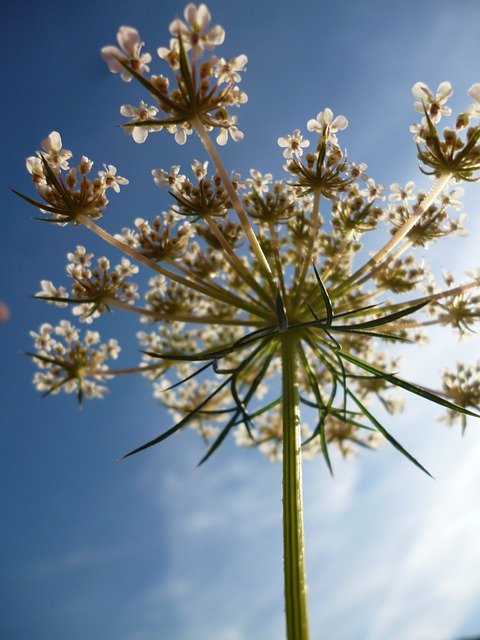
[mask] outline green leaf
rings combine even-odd
[[[27,202],[33,205],[38,208],[48,211],[52,213],[58,213],[57,209],[43,202],[35,200],[13,189],[10,190]]]
[[[348,394],[357,405],[365,416],[369,419],[376,428],[386,439],[391,444],[403,455],[411,462],[429,476],[433,478],[429,471],[415,458],[381,425],[375,417],[374,417],[357,397],[357,396],[347,389]]]
[[[262,380],[274,354],[273,350],[267,355],[259,371],[255,377],[243,401],[239,398],[236,388],[236,378],[239,374],[248,364],[269,342],[266,341],[257,348],[253,354],[251,354],[247,360],[241,363],[237,372],[232,377],[234,380],[234,386],[231,386],[231,391],[237,406],[235,413],[206,453],[199,462],[198,466],[201,466],[215,452],[226,437],[233,426],[244,423],[248,432],[252,438],[249,422],[251,418],[246,412],[246,408],[249,402]],[[238,422],[238,418],[241,414],[244,418]]]
[[[278,328],[269,327],[256,330],[243,336],[228,347],[214,351],[195,354],[186,354],[174,352],[160,354],[155,352],[141,351],[149,356],[168,360],[189,361],[193,362],[207,360],[217,360],[223,358],[236,351],[245,347],[249,346],[261,338],[278,333]]]
[[[192,373],[181,380],[177,382],[162,390],[167,391],[175,388],[181,385],[187,381],[195,377],[211,366],[212,366],[212,362],[208,362],[208,363],[202,366]]]
[[[319,286],[325,308],[327,316],[326,323],[327,326],[330,326],[334,317],[332,304],[330,298],[317,270],[315,264],[313,264],[313,268],[317,282],[318,286]]]
[[[345,359],[355,365],[371,373],[376,377],[386,380],[392,384],[405,389],[410,392],[427,399],[449,409],[465,414],[477,417],[480,417],[479,415],[436,394],[422,387],[402,379],[392,374],[389,374],[349,354],[342,351],[337,351],[338,356]]]
[[[322,454],[331,475],[333,476],[333,470],[329,454],[325,433],[325,419],[333,402],[336,392],[336,380],[333,386],[329,399],[325,405],[313,370],[302,347],[300,351],[302,362],[308,377],[311,388],[318,403],[319,411],[319,417],[317,425],[311,437],[302,444],[306,444],[316,436],[320,436],[320,443]]]
[[[283,300],[280,291],[276,291],[275,302],[276,311],[278,322],[278,327],[279,333],[284,333],[288,328],[288,320],[285,309]]]
[[[336,325],[332,326],[332,330],[348,331],[354,329],[356,330],[379,326],[393,322],[403,317],[414,313],[426,305],[431,301],[424,301],[423,302],[417,303],[399,311],[368,321],[351,325]]]
[[[66,202],[71,202],[71,194],[60,179],[57,176],[52,169],[50,165],[43,154],[40,154],[41,159],[44,170],[54,188],[55,188],[57,192],[61,193]]]
[[[189,99],[192,106],[196,105],[196,93],[192,78],[191,71],[188,59],[183,42],[181,34],[179,32],[178,36],[179,48],[179,54],[180,69],[181,75],[187,89]]]
[[[383,332],[376,332],[372,331],[358,330],[354,326],[349,330],[340,330],[340,332],[355,334],[365,335],[370,337],[381,338],[379,339],[398,341],[408,343],[414,343],[411,339],[395,334],[391,334]]]
[[[143,76],[131,68],[127,63],[120,59],[116,58],[119,63],[141,84],[145,87],[150,94],[152,94],[161,102],[178,111],[178,105],[174,102],[166,95],[160,92]]]
[[[138,447],[124,455],[119,459],[124,459],[151,447],[166,439],[178,431],[194,418],[206,404],[230,382],[229,378],[221,383],[217,388],[202,401],[198,404],[196,408],[189,413],[176,424],[172,427],[157,437]]]

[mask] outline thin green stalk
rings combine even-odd
[[[199,118],[192,118],[192,123],[205,148],[214,162],[217,171],[228,194],[232,205],[235,210],[246,235],[253,252],[258,260],[261,268],[265,275],[271,287],[272,293],[276,293],[276,286],[273,279],[273,275],[269,264],[254,232],[237,194],[214,144],[212,142],[205,127]]]
[[[295,288],[294,307],[298,304],[301,298],[306,277],[308,270],[311,265],[315,242],[320,222],[320,215],[319,210],[321,191],[319,189],[315,190],[312,208],[312,218],[307,247],[306,247],[302,265],[298,278],[295,276]]]
[[[209,287],[216,289],[220,294],[225,290],[210,277],[202,277],[197,274],[190,268],[182,264],[180,260],[169,258],[165,258],[164,262],[175,269],[180,273],[184,275],[189,279],[200,284],[207,282]],[[258,306],[258,310],[263,309],[268,317],[270,313],[270,308],[266,303],[262,305],[261,301],[254,297],[247,289],[241,292],[244,300],[250,300],[253,305]]]
[[[268,225],[271,238],[274,255],[277,278],[279,283],[282,296],[284,301],[287,301],[288,298],[286,289],[285,284],[280,253],[280,245],[278,235],[275,226],[271,221]]]
[[[433,302],[441,299],[458,295],[473,288],[480,288],[480,277],[479,277],[463,284],[434,294],[430,294],[422,297],[416,298],[399,303],[386,305],[382,307],[383,311],[391,313],[396,311],[402,307],[402,306],[418,304],[424,302]]]
[[[185,278],[151,260],[132,247],[123,242],[118,240],[104,229],[95,223],[87,215],[79,214],[77,220],[108,243],[130,256],[134,259],[171,280],[186,287],[197,291],[207,296],[251,313],[261,318],[266,318],[263,310],[256,306],[245,301],[228,291],[217,286],[215,288],[210,286],[209,283],[200,284]]]
[[[331,297],[335,298],[345,291],[351,289],[354,284],[361,277],[366,274],[370,274],[372,270],[376,265],[385,260],[392,250],[408,233],[420,219],[425,212],[433,203],[452,178],[452,174],[448,173],[439,177],[421,203],[414,208],[414,212],[410,218],[402,225],[388,242],[379,250],[361,267],[348,278],[336,289],[330,293]]]
[[[206,216],[205,219],[210,231],[214,236],[221,246],[224,252],[226,258],[232,267],[244,281],[254,289],[260,297],[269,302],[270,298],[264,288],[259,284],[241,261],[223,234],[221,230],[211,216]]]
[[[152,321],[162,321],[173,322],[177,321],[189,323],[226,325],[227,326],[243,326],[262,327],[266,324],[260,320],[253,320],[245,318],[223,318],[213,315],[205,315],[197,316],[186,313],[167,314],[158,312],[153,309],[148,309],[143,307],[139,307],[122,302],[114,298],[106,298],[104,302],[108,306],[113,306],[117,308],[143,316],[147,316],[151,317]],[[73,298],[67,301],[74,303]]]
[[[287,640],[309,640],[307,603],[307,592],[303,521],[301,433],[300,427],[298,382],[297,371],[297,341],[295,336],[288,332],[282,336],[282,406],[283,428],[283,516],[285,605]]]

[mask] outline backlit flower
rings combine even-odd
[[[443,115],[447,116],[451,114],[451,108],[446,106],[446,102],[453,92],[450,82],[443,82],[439,85],[436,93],[434,94],[425,83],[417,82],[412,88],[412,94],[417,100],[414,104],[415,109],[420,113],[424,113],[424,109],[426,109],[433,123],[438,123]]]
[[[149,68],[148,63],[152,62],[150,53],[140,53],[144,44],[141,40],[137,30],[128,26],[121,26],[117,34],[117,40],[121,49],[111,45],[101,48],[101,55],[106,61],[111,72],[114,73],[120,73],[123,80],[127,82],[131,81],[132,76],[125,67],[126,64],[138,73],[148,72]]]
[[[283,153],[283,157],[290,158],[295,155],[296,156],[302,156],[303,152],[303,148],[307,148],[310,144],[308,140],[304,140],[301,134],[299,129],[296,129],[293,134],[278,138],[278,145],[284,149]]]
[[[192,50],[193,57],[197,59],[203,54],[204,49],[213,49],[215,46],[223,43],[225,36],[223,28],[218,25],[208,29],[211,18],[210,12],[205,4],[200,4],[197,9],[195,4],[191,3],[185,8],[184,17],[187,24],[178,19],[173,21],[170,25],[169,30],[172,35],[180,37]]]

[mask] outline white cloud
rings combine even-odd
[[[392,640],[431,640],[452,636],[464,618],[474,607],[480,596],[480,583],[478,569],[480,565],[480,509],[478,499],[478,488],[480,481],[480,437],[476,437],[472,447],[461,462],[461,466],[451,474],[448,484],[437,491],[437,498],[426,513],[418,512],[418,531],[406,556],[400,559],[401,567],[383,598],[370,636],[372,640],[388,637]]]

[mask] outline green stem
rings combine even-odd
[[[212,234],[220,244],[229,263],[239,276],[255,290],[259,296],[268,302],[270,302],[270,298],[268,294],[260,284],[255,279],[235,253],[232,247],[228,242],[221,230],[211,216],[205,216],[205,221],[209,229]]]
[[[303,512],[301,459],[301,441],[297,368],[297,342],[295,336],[288,332],[282,336],[282,394],[283,440],[283,520],[285,605],[287,640],[309,640],[307,602],[307,590],[305,566],[305,557],[303,526]]]
[[[192,118],[191,122],[206,149],[213,161],[219,176],[226,190],[232,205],[235,210],[249,242],[251,248],[256,257],[265,276],[270,285],[272,292],[275,293],[276,289],[271,269],[253,229],[252,228],[238,196],[233,186],[219,154],[215,146],[212,142],[205,127],[199,118]]]
[[[76,217],[78,221],[105,241],[144,265],[161,274],[170,280],[201,293],[207,296],[251,313],[261,318],[266,318],[262,309],[245,301],[228,291],[217,286],[213,287],[207,282],[201,284],[183,277],[176,273],[154,262],[142,254],[134,248],[116,238],[94,222],[86,215],[80,214]]]
[[[104,303],[108,306],[113,306],[117,308],[143,316],[149,316],[154,321],[160,321],[173,322],[177,321],[189,323],[206,324],[233,326],[240,326],[244,327],[248,326],[261,328],[265,326],[265,321],[242,318],[227,318],[218,317],[213,314],[195,315],[187,313],[183,314],[176,312],[172,314],[161,313],[154,310],[136,306],[116,300],[115,298],[106,298]],[[67,302],[75,303],[75,299],[67,299]]]
[[[336,298],[342,293],[351,289],[359,278],[366,274],[370,275],[373,269],[384,260],[386,260],[393,249],[408,233],[411,230],[448,184],[452,178],[452,174],[448,173],[439,177],[419,205],[415,206],[413,214],[408,219],[397,231],[387,243],[379,250],[360,268],[348,278],[330,294],[332,298]]]
[[[314,196],[312,208],[312,215],[308,241],[299,275],[295,279],[295,291],[294,306],[297,306],[300,302],[305,280],[308,270],[312,263],[312,257],[314,253],[315,241],[320,223],[320,217],[319,208],[321,192],[318,189],[314,191]]]

